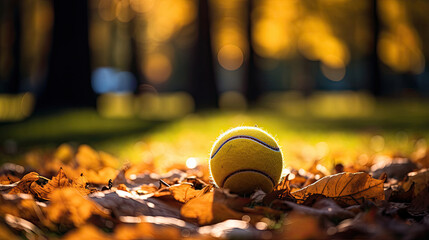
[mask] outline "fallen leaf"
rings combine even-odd
[[[212,189],[212,186],[207,186],[201,190],[195,190],[192,184],[184,183],[180,184],[179,184],[171,186],[167,189],[172,193],[172,195],[176,200],[180,202],[185,203],[192,199],[196,197],[202,196],[204,194],[208,192]]]
[[[25,194],[19,193],[21,194],[0,194],[0,215],[8,214],[28,220],[42,222],[44,222],[44,216],[42,212],[42,206],[41,208],[30,194]]]
[[[114,168],[110,167],[104,167],[98,170],[97,170],[81,168],[77,168],[75,172],[83,173],[89,182],[93,184],[103,185],[107,185],[109,179],[113,179],[117,176],[118,172],[119,171]]]
[[[374,178],[378,178],[380,177],[382,173],[386,173],[388,178],[403,179],[409,172],[413,171],[418,168],[417,167],[410,159],[406,158],[394,158],[384,157],[371,167],[370,172],[370,173]]]
[[[384,180],[375,179],[366,173],[360,172],[356,173],[341,173],[325,177],[310,185],[297,191],[291,193],[299,202],[303,202],[308,197],[313,194],[320,194],[334,199],[348,205],[353,205],[362,203],[362,200],[384,200],[385,196],[383,186]]]
[[[260,231],[252,227],[248,222],[241,220],[234,220],[230,219],[213,225],[205,226],[199,228],[198,233],[203,235],[207,235],[213,238],[220,239],[268,239],[272,234],[268,231],[266,232]],[[268,233],[268,235],[264,235],[264,233]]]
[[[330,237],[334,239],[349,239],[352,235],[354,239],[426,239],[428,232],[427,228],[419,224],[408,224],[398,219],[386,217],[380,214],[380,211],[375,207],[373,207],[368,210],[359,214],[353,219],[347,219],[338,224],[336,228],[334,228]]]
[[[0,184],[0,191],[7,191],[15,187],[19,184],[19,181],[14,183],[8,184]]]
[[[2,223],[0,223],[0,239],[16,240],[23,239],[11,231],[11,229],[7,227],[7,226]]]
[[[118,159],[111,155],[107,153],[102,151],[98,152],[89,146],[87,145],[80,145],[77,152],[76,157],[76,161],[81,168],[94,170],[95,171],[99,170],[103,168],[116,168],[118,163],[120,162]]]
[[[93,225],[91,224],[86,224],[66,234],[63,239],[65,240],[86,239],[100,239],[107,240],[112,239],[114,238],[110,236],[105,233]]]
[[[56,189],[70,187],[74,188],[82,195],[87,195],[90,193],[95,191],[95,189],[88,189],[88,181],[84,175],[82,174],[78,177],[72,180],[68,178],[61,167],[56,176],[49,180],[46,184],[42,186],[36,183],[31,183],[31,193],[37,197],[46,200],[50,200],[49,194]]]
[[[415,190],[415,186],[414,182],[413,182],[411,187],[406,192],[403,188],[399,188],[395,190],[390,189],[387,190],[385,191],[386,193],[390,190],[391,192],[387,198],[387,194],[386,197],[391,203],[392,202],[397,202],[410,203],[413,199],[414,194]]]
[[[68,144],[64,143],[65,144],[61,144],[56,150],[54,154],[54,158],[59,160],[60,162],[65,163],[69,163],[73,160],[74,154],[74,150],[72,146]]]
[[[136,189],[137,193],[141,194],[145,194],[154,193],[157,191],[158,191],[158,189],[155,185],[151,184],[147,185],[144,185],[140,186],[140,189]]]
[[[15,229],[20,231],[24,231],[27,239],[34,239],[38,238],[39,239],[43,239],[43,232],[36,226],[32,223],[22,218],[17,217],[9,214],[6,214],[4,218],[5,222],[10,226]]]
[[[279,236],[274,236],[274,238],[289,239],[326,239],[326,233],[321,227],[318,218],[313,216],[293,211],[287,217],[284,221],[283,230]]]
[[[83,195],[87,195],[96,191],[96,189],[93,189],[89,188],[89,183],[87,179],[84,175],[83,172],[80,176],[72,180],[71,185],[74,188],[78,191]]]
[[[428,187],[422,191],[420,191],[418,195],[414,198],[407,210],[408,210],[408,212],[414,216],[425,216],[429,214],[429,187]]]
[[[236,195],[228,194],[216,188],[214,191],[205,194],[197,198],[192,199],[182,206],[180,213],[186,219],[192,220],[198,222],[198,224],[203,225],[212,224],[224,221],[228,219],[241,219],[244,214],[232,209],[237,209],[241,210],[246,204],[250,202],[250,198],[241,198]]]
[[[34,172],[30,172],[23,177],[15,187],[10,190],[9,194],[27,193],[31,193],[31,185],[38,180],[44,177],[41,177],[38,173]]]
[[[263,203],[267,205],[268,205],[273,201],[276,199],[292,201],[294,202],[296,201],[295,197],[291,194],[290,182],[289,178],[289,174],[285,177],[284,177],[280,183],[274,187],[274,190],[266,195],[263,199]]]
[[[98,215],[103,217],[109,219],[109,211],[90,199],[85,196],[83,196],[74,188],[68,187],[63,188],[57,188],[52,191],[49,196],[50,198],[50,205],[45,209],[46,213],[49,220],[55,223],[59,223],[69,225],[80,226],[86,223],[87,220],[93,215]]]
[[[418,195],[419,193],[428,187],[429,183],[429,169],[425,168],[420,170],[416,172],[412,172],[408,173],[407,179],[402,185],[405,191],[409,190],[413,184],[415,185],[414,192],[414,196]]]
[[[119,190],[129,192],[128,188],[123,184],[119,184],[119,187],[118,185],[117,190]]]
[[[92,200],[104,208],[108,209],[112,212],[114,216],[118,217],[123,216],[161,216],[178,218],[180,217],[180,213],[179,209],[170,207],[170,206],[155,198],[150,198],[150,196],[144,195],[140,196],[140,195],[119,190],[114,192],[99,192],[89,195]]]
[[[76,154],[76,161],[80,167],[87,169],[98,170],[102,168],[103,167],[99,155],[94,149],[87,145],[80,145]]]
[[[41,186],[40,185],[36,183],[32,183],[31,186],[31,193],[41,199],[48,200],[50,199],[49,194],[53,191],[58,188],[70,187],[72,186],[71,181],[67,177],[64,172],[62,168],[61,167],[56,176],[51,179],[53,180],[49,180],[45,185]]]
[[[4,175],[1,175],[0,178],[0,184],[2,185],[6,185],[14,183],[19,181],[21,179],[13,175],[7,174]]]
[[[277,210],[270,207],[262,206],[256,206],[253,208],[244,207],[243,210],[244,212],[254,214],[252,215],[256,215],[269,216],[270,218],[274,218],[279,219],[283,214],[284,216],[284,212],[282,211]]]
[[[336,204],[334,200],[328,198],[324,198],[319,200],[311,207],[306,206],[287,201],[277,201],[273,202],[272,208],[277,209],[284,211],[288,211],[292,210],[297,213],[310,215],[312,216],[325,217],[333,221],[343,220],[349,218],[354,218],[355,214],[342,208]]]
[[[178,170],[172,170],[162,175],[154,173],[131,174],[129,180],[126,176],[126,173],[130,166],[122,168],[119,173],[113,178],[113,186],[117,186],[122,183],[126,185],[127,187],[132,189],[136,188],[140,188],[141,185],[147,185],[151,184],[159,188],[161,187],[160,183],[160,179],[161,179],[171,185],[173,185],[184,180],[186,176],[185,172]]]
[[[173,227],[165,226],[157,226],[153,224],[149,223],[142,222],[134,225],[123,225],[125,224],[120,225],[116,228],[114,233],[115,239],[127,240],[140,239],[181,239],[181,233],[179,229]]]

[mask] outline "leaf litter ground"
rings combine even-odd
[[[5,239],[112,239],[149,239],[186,238],[199,239],[222,238],[269,239],[287,238],[292,239],[342,239],[346,238],[393,239],[420,239],[429,237],[429,187],[428,152],[408,158],[375,157],[359,168],[338,164],[331,169],[324,167],[317,161],[306,170],[289,168],[287,174],[271,193],[265,193],[259,190],[248,196],[239,196],[212,185],[203,165],[191,170],[182,165],[162,174],[148,171],[150,167],[144,162],[137,164],[125,164],[118,170],[112,166],[120,160],[104,152],[97,151],[84,144],[75,149],[64,143],[54,153],[34,154],[26,156],[31,164],[37,158],[37,165],[22,166],[9,163],[0,168],[0,238]]]

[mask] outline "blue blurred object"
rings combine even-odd
[[[135,76],[131,72],[123,71],[117,71],[116,69],[109,67],[101,67],[93,71],[92,78],[92,88],[96,93],[101,94],[111,92],[132,92],[136,89],[136,85],[137,85]]]

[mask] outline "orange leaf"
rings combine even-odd
[[[40,179],[41,178],[42,178],[38,173],[34,172],[30,172],[23,177],[16,186],[9,191],[9,194],[28,193],[32,192],[31,191],[31,184]]]
[[[41,186],[36,183],[32,183],[31,186],[31,192],[37,197],[42,199],[49,200],[49,196],[48,196],[53,190],[57,188],[68,187],[72,186],[71,182],[67,177],[64,172],[62,168],[61,167],[57,175],[57,176],[54,177],[43,186]]]
[[[15,182],[19,182],[17,181],[21,180],[17,177],[13,175],[7,174],[8,175],[4,175],[0,176],[0,184],[5,185],[10,184]]]
[[[63,239],[65,240],[86,239],[101,239],[105,240],[112,239],[111,237],[98,228],[91,224],[87,224],[75,230],[71,231],[65,235]]]
[[[19,194],[15,195],[7,194],[0,194],[0,215],[4,217],[4,214],[10,214],[27,220],[36,221],[42,221],[43,215],[41,212],[41,208],[36,202],[31,195],[27,194]]]
[[[106,218],[109,218],[109,211],[105,209],[96,203],[87,198],[83,196],[74,188],[68,187],[63,188],[54,188],[50,195],[50,204],[46,209],[48,219],[55,223],[72,224],[75,226],[79,226],[85,224],[87,219],[88,219],[93,215],[99,215]]]
[[[201,225],[212,224],[220,222],[229,219],[241,219],[244,214],[236,211],[230,208],[241,209],[251,200],[249,199],[240,198],[235,195],[227,194],[216,188],[215,191],[207,193],[199,197],[192,199],[185,204],[181,209],[181,214],[184,218],[196,221]]]
[[[161,227],[159,226],[155,227],[153,224],[149,223],[142,222],[135,225],[119,225],[115,230],[115,234],[116,239],[128,240],[129,239],[181,239],[181,234],[180,229],[169,226],[165,226]]]
[[[308,186],[297,191],[291,193],[299,202],[303,202],[307,197],[313,194],[320,194],[334,199],[347,205],[361,204],[363,199],[379,200],[384,200],[385,196],[383,187],[384,179],[379,180],[371,177],[369,174],[361,172],[355,173],[344,173],[334,174],[336,175],[327,176]]]
[[[208,186],[200,190],[195,190],[192,185],[192,184],[183,183],[181,184],[177,184],[169,187],[169,189],[173,196],[176,200],[183,203],[187,202],[193,198],[201,196],[211,190],[211,186]]]
[[[57,175],[58,176],[53,177],[48,183],[43,186],[41,186],[36,183],[31,184],[31,192],[36,196],[41,199],[50,200],[49,194],[56,189],[61,188],[70,187],[74,188],[82,195],[86,195],[92,192],[91,189],[87,189],[88,181],[82,173],[77,179],[71,180],[67,177],[62,168],[61,167]]]
[[[406,180],[402,185],[405,191],[408,191],[414,183],[415,187],[414,192],[414,196],[416,196],[422,191],[426,189],[429,185],[429,169],[425,168],[420,170],[416,172],[412,172],[408,173]]]
[[[298,212],[292,211],[285,220],[284,228],[280,236],[275,236],[275,238],[284,239],[326,239],[326,232],[321,227],[318,218],[310,215],[302,214]]]

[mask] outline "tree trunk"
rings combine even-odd
[[[380,64],[379,59],[377,54],[378,48],[377,43],[378,43],[380,28],[380,24],[378,14],[378,5],[377,7],[378,1],[376,0],[371,0],[371,13],[373,32],[373,37],[372,42],[373,46],[369,62],[368,60],[369,65],[368,70],[369,68],[369,88],[374,96],[379,96],[382,94],[381,89],[381,83]]]
[[[38,104],[38,109],[43,108],[85,107],[91,106],[95,106],[95,94],[92,89],[91,84],[90,56],[88,38],[88,2],[84,0],[65,1],[61,0],[53,0],[54,15],[53,36],[48,73],[45,88],[41,95]]]
[[[198,27],[198,37],[195,49],[192,78],[191,83],[191,93],[195,101],[196,110],[199,110],[207,108],[213,108],[217,107],[218,94],[216,86],[216,79],[214,74],[213,61],[210,33],[210,26],[209,7],[208,0],[198,0],[198,17],[197,21]]]
[[[258,72],[255,63],[255,59],[254,51],[252,43],[252,27],[251,14],[253,10],[255,4],[254,0],[247,0],[248,20],[248,27],[247,31],[248,35],[248,57],[247,74],[246,95],[247,99],[250,104],[254,104],[260,96],[263,90],[258,78]]]
[[[8,84],[7,91],[10,93],[18,93],[20,89],[21,75],[21,54],[22,56],[21,47],[21,33],[22,29],[21,14],[21,10],[20,1],[12,1],[13,11],[13,32],[14,38],[12,47],[13,57],[13,64],[10,80]]]

